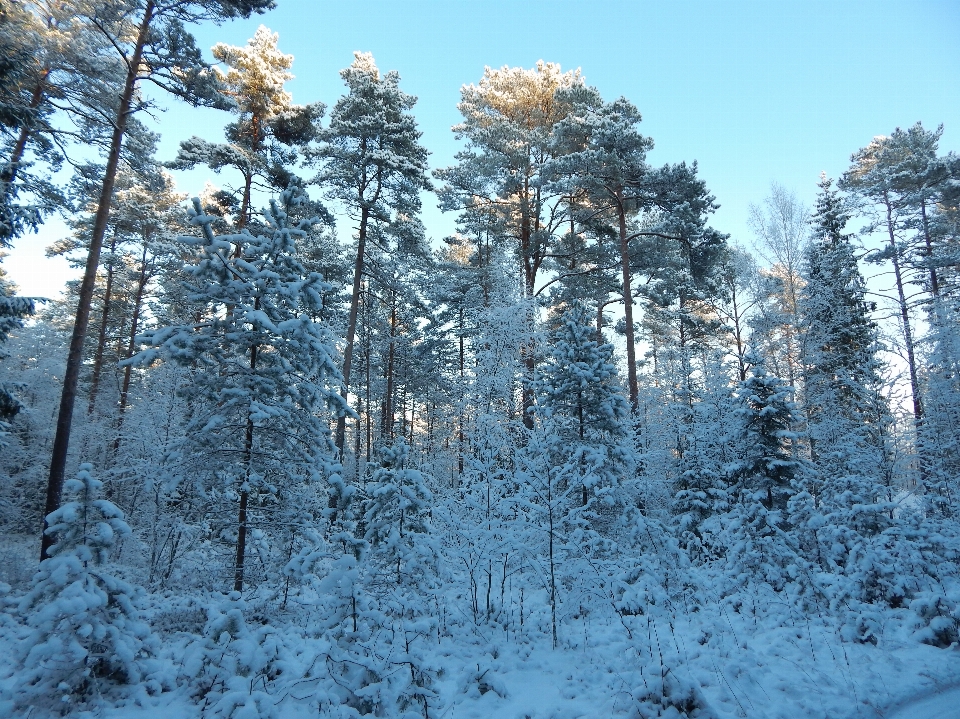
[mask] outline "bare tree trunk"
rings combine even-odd
[[[457,438],[458,446],[457,450],[458,456],[458,477],[462,476],[464,471],[465,422],[464,403],[464,399],[462,396],[458,402],[458,427]],[[465,341],[464,336],[465,328],[463,307],[459,311],[459,374],[461,385],[461,389],[465,390]]]
[[[913,338],[907,302],[899,259],[899,251],[894,232],[894,225],[892,215],[892,206],[888,196],[884,192],[884,201],[886,208],[887,226],[898,296],[898,300],[902,323],[910,377],[915,422],[918,428],[923,423],[923,410],[916,364]]]
[[[60,507],[65,470],[83,352],[83,346],[89,323],[90,310],[101,249],[106,229],[127,121],[132,111],[132,101],[143,54],[155,8],[155,0],[147,0],[133,52],[129,60],[125,82],[118,109],[83,278],[80,289],[76,316],[65,371],[60,405],[48,479],[40,557],[42,562],[54,540],[47,532],[46,516]]]
[[[365,397],[366,419],[366,449],[365,460],[368,465],[372,460],[372,440],[373,436],[372,427],[372,403],[371,380],[371,360],[372,348],[370,340],[369,325],[369,318],[365,323]],[[369,297],[364,296],[364,314],[368,317],[368,313]]]
[[[520,234],[522,273],[524,285],[524,298],[531,302],[534,296],[536,272],[537,267],[532,240],[534,230],[530,210],[530,190],[529,177],[525,181],[521,209],[522,216]],[[535,348],[532,336],[535,318],[532,306],[528,308],[528,324],[532,337],[523,349],[526,376],[521,379],[521,392],[522,422],[527,429],[533,429],[533,409],[535,402],[533,384],[536,367]]]
[[[252,416],[248,414],[244,443],[244,450],[246,465],[244,485],[240,489],[240,501],[238,517],[238,533],[235,564],[234,591],[242,592],[244,577],[246,536],[247,536],[247,514],[249,490],[246,484],[250,478],[252,470],[252,449],[254,434],[254,425]],[[258,345],[252,345],[250,353],[250,370],[254,371],[257,363]],[[255,306],[259,310],[259,298]]]
[[[364,206],[361,210],[361,217],[358,235],[358,247],[354,270],[354,276],[345,348],[344,353],[343,372],[344,384],[341,394],[345,401],[348,394],[355,337],[364,260],[366,238],[369,219],[369,210]],[[344,448],[345,438],[346,416],[338,417],[335,442],[338,451],[342,457]]]
[[[147,270],[146,248],[144,248],[141,264],[141,270],[138,282],[132,310],[131,325],[124,359],[130,359],[133,355],[136,344],[136,337],[139,326],[139,319],[146,285],[149,278]],[[124,367],[124,373],[118,406],[117,432],[113,447],[114,455],[118,452],[120,447],[125,410],[127,406],[132,373],[132,365],[128,364]]]
[[[626,224],[626,214],[623,202],[622,192],[618,191],[617,195],[622,281],[622,297],[624,304],[626,345],[628,372],[628,380],[631,408],[635,411],[637,407],[639,393],[637,372],[633,314],[633,303],[629,251],[629,243]]]
[[[112,298],[112,289],[114,274],[114,266],[112,262],[108,268],[106,285],[104,294],[103,307],[98,337],[97,349],[93,368],[90,394],[88,403],[87,414],[92,414],[94,410],[99,386],[105,352],[106,334],[109,318],[110,303]],[[115,234],[110,249],[111,253],[115,251],[116,245],[116,236]]]
[[[925,255],[930,265],[928,269],[929,273],[931,292],[936,303],[940,293],[938,275],[935,267],[932,262],[933,258],[933,250],[932,239],[930,234],[926,204],[926,200],[921,198],[921,212],[922,222],[925,244]]]
[[[390,331],[386,384],[383,407],[382,426],[382,436],[388,440],[393,440],[393,403],[394,381],[395,346],[396,310],[397,301],[395,289],[391,297],[391,308]]]
[[[408,446],[413,447],[414,435],[415,415],[416,401],[414,396],[411,396],[410,403],[410,417],[408,437]]]
[[[556,581],[554,547],[554,510],[552,492],[552,481],[549,475],[549,467],[547,470],[547,488],[548,528],[548,554],[550,574],[550,603],[551,609],[552,643],[553,648],[556,649],[558,640],[557,633],[557,602]]]
[[[744,330],[742,326],[736,287],[734,286],[732,291],[734,335],[736,345],[738,366],[738,375],[740,382],[746,382],[746,364],[745,360],[746,350],[746,344],[744,340]]]
[[[241,230],[249,223],[250,210],[252,202],[251,196],[252,180],[252,174],[245,174],[244,179],[244,187],[239,215],[236,224],[236,230]]]

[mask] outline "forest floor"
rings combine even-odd
[[[420,648],[420,655],[435,674],[430,716],[436,719],[601,719],[605,717],[719,719],[854,719],[960,718],[960,651],[932,647],[916,642],[893,613],[877,645],[843,641],[833,619],[794,616],[790,622],[769,612],[735,611],[725,602],[688,614],[611,618],[588,616],[564,622],[558,648],[553,650],[543,617],[522,639],[489,625],[449,627]],[[91,714],[106,719],[192,719],[201,713],[182,687],[130,704]],[[297,688],[276,685],[274,714],[279,719],[317,716],[318,706],[307,685]],[[186,637],[181,633],[165,641],[160,659],[175,673],[182,670]],[[314,642],[301,626],[282,631],[289,646],[308,657]],[[13,644],[25,636],[6,622],[0,648],[4,659],[16,654]],[[0,671],[0,688],[9,689],[14,678],[9,664]]]
[[[885,715],[884,719],[960,719],[960,686],[955,688],[908,699]]]
[[[495,621],[475,622],[462,595],[450,594],[438,627],[415,642],[420,665],[432,678],[429,719],[652,719],[954,719],[960,719],[960,648],[937,648],[918,641],[916,615],[906,609],[878,609],[872,618],[877,644],[850,640],[851,616],[844,621],[826,613],[799,610],[796,602],[770,590],[743,588],[721,598],[712,594],[710,578],[701,574],[698,589],[685,600],[651,601],[641,614],[620,616],[600,600],[587,609],[570,604],[560,618],[557,647],[552,646],[547,596],[528,596],[522,628],[514,606]],[[161,645],[156,661],[168,690],[153,697],[135,690],[127,701],[79,716],[102,719],[193,719],[201,717],[201,707],[190,695],[190,647],[204,631],[208,609],[217,603],[216,596],[143,595],[141,606]],[[282,639],[289,669],[278,680],[262,684],[273,705],[268,714],[277,719],[317,717],[323,689],[319,679],[304,680],[308,667],[322,666],[332,644],[319,627],[328,617],[317,594],[293,612],[273,612],[270,621]],[[16,612],[17,595],[27,588],[23,577],[20,585],[0,601],[0,717],[15,716],[11,697],[16,680],[15,662],[30,632]],[[321,709],[319,716],[339,716]]]

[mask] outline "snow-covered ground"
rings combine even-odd
[[[614,717],[688,719],[919,719],[960,717],[960,652],[919,644],[892,612],[877,646],[841,640],[841,628],[833,618],[802,616],[755,597],[754,603],[725,600],[714,604],[623,618],[591,614],[564,622],[558,647],[553,649],[543,621],[532,616],[523,635],[491,625],[451,624],[418,647],[422,663],[434,676],[429,716],[440,719],[578,719]],[[179,632],[166,637],[160,659],[177,682],[173,690],[98,714],[106,719],[190,719],[201,715],[197,701],[189,699],[183,659],[189,636]],[[287,719],[318,715],[319,685],[293,676],[263,684],[274,705],[266,716]],[[287,648],[298,660],[288,666],[307,666],[327,649],[324,641],[311,635],[310,627],[290,626],[280,631]],[[3,626],[3,657],[8,657],[22,633],[8,622]],[[3,686],[11,686],[10,667],[3,671]],[[9,704],[0,704],[0,715],[9,717]]]
[[[909,699],[894,708],[884,716],[884,719],[960,719],[960,686],[954,688],[942,691],[937,691],[928,695]]]

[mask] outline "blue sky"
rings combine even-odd
[[[953,0],[774,0],[760,1],[624,0],[610,2],[434,0],[377,1],[278,0],[278,9],[249,20],[195,29],[199,44],[205,49],[220,41],[242,46],[261,23],[278,32],[280,49],[295,56],[294,79],[288,86],[296,102],[335,102],[344,89],[337,72],[351,62],[353,50],[372,51],[381,70],[398,70],[403,90],[420,97],[415,110],[434,167],[449,165],[460,146],[449,129],[460,119],[456,108],[461,85],[478,82],[486,65],[531,67],[540,59],[560,63],[564,69],[581,68],[586,81],[611,100],[623,94],[643,112],[642,130],[656,141],[651,163],[698,160],[701,174],[721,205],[712,224],[742,244],[751,240],[746,221],[749,203],[759,203],[775,180],[812,204],[821,169],[835,178],[845,170],[850,154],[878,135],[922,121],[927,128],[945,123],[941,150],[960,150],[960,4]],[[42,258],[42,249],[64,230],[56,221],[37,236],[22,238],[4,265],[25,294],[52,294],[67,273],[62,265]],[[219,141],[226,114],[173,105],[158,117],[162,159],[171,159],[180,140],[195,134]],[[453,217],[440,215],[430,197],[425,198],[424,219],[431,237],[440,238],[453,230]],[[200,170],[177,175],[182,191],[198,193],[207,178],[220,185],[225,179]]]

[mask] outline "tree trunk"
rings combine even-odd
[[[358,235],[358,247],[354,270],[354,276],[345,348],[344,352],[343,373],[344,384],[341,394],[346,401],[350,382],[350,378],[361,286],[369,212],[368,207],[362,207],[361,212],[361,217]],[[335,443],[341,458],[343,455],[345,437],[346,415],[338,417]]]
[[[141,265],[141,269],[132,310],[131,325],[124,359],[129,359],[133,356],[136,343],[136,337],[139,326],[139,318],[146,284],[149,278],[147,271],[146,249],[144,249]],[[117,434],[114,441],[113,450],[115,455],[119,450],[124,419],[124,413],[128,403],[129,391],[132,374],[132,365],[128,364],[124,367],[124,373],[118,406]]]
[[[637,372],[633,314],[633,299],[632,294],[629,249],[629,243],[626,224],[626,214],[623,201],[622,190],[616,192],[618,214],[622,280],[622,297],[624,304],[626,345],[628,372],[628,382],[631,407],[634,412],[637,408],[639,392]]]
[[[246,464],[245,481],[240,490],[240,501],[238,517],[238,533],[235,563],[234,591],[242,592],[244,578],[245,550],[247,531],[247,512],[249,493],[248,483],[252,470],[252,449],[254,434],[254,425],[252,416],[248,414],[244,443],[244,451]],[[258,345],[253,344],[250,351],[250,368],[252,372],[256,369]],[[259,310],[259,298],[255,306]]]
[[[458,445],[457,449],[458,459],[458,478],[463,475],[464,469],[465,423],[463,395],[458,402],[458,426],[457,439]],[[459,310],[459,374],[461,390],[465,393],[465,340],[464,335],[465,331],[464,312],[462,306]]]
[[[119,105],[84,274],[80,289],[77,310],[65,372],[47,487],[40,557],[41,561],[47,557],[47,551],[53,542],[53,537],[47,534],[46,516],[58,509],[60,505],[73,416],[83,352],[83,346],[89,323],[90,310],[101,249],[106,229],[126,125],[130,114],[137,77],[155,8],[154,0],[147,0],[132,56],[129,61],[125,82]]]
[[[244,577],[244,568],[245,550],[247,526],[247,511],[249,495],[247,489],[242,489],[240,493],[238,537],[237,542],[235,562],[234,592],[242,592]],[[248,435],[252,437],[252,421],[248,421]]]
[[[109,318],[110,303],[112,298],[112,289],[114,273],[114,267],[112,262],[108,268],[106,285],[104,294],[103,307],[98,337],[97,349],[94,362],[90,394],[88,403],[87,414],[92,414],[94,410],[99,386],[105,352],[106,334]],[[116,236],[115,234],[110,249],[111,253],[115,251],[116,245]]]
[[[554,511],[552,491],[552,480],[547,469],[547,488],[548,530],[548,556],[550,576],[550,601],[551,613],[552,647],[556,650],[558,641],[557,630],[557,599],[554,548]]]
[[[32,132],[31,123],[25,123],[21,129],[8,164],[0,175],[0,182],[3,186],[3,193],[7,198],[10,194],[10,187],[16,178],[20,163],[25,153],[26,146]],[[50,68],[44,68],[31,96],[31,100],[28,106],[30,110],[36,110],[43,98],[46,85],[46,80],[50,72]]]
[[[366,446],[365,461],[368,465],[372,460],[372,440],[373,436],[372,425],[371,361],[372,349],[370,338],[369,320],[368,316],[369,308],[369,297],[364,294],[364,310],[365,320],[364,324],[365,340],[364,344],[365,350],[365,398],[366,420]],[[358,434],[360,429],[358,425]]]
[[[382,426],[381,433],[387,442],[393,439],[393,403],[394,381],[395,347],[396,310],[397,299],[395,290],[391,298],[391,307],[390,330],[386,383],[383,407]]]
[[[741,323],[741,317],[735,283],[732,288],[732,292],[734,335],[736,344],[738,367],[738,376],[740,382],[745,382],[747,373],[745,357],[746,353],[746,344],[744,340],[744,332]]]
[[[936,303],[940,294],[938,273],[933,265],[933,246],[929,228],[928,218],[925,199],[921,199],[921,214],[925,245],[925,255],[930,265],[928,269],[929,273],[931,293]]]
[[[892,216],[892,205],[885,192],[884,201],[886,207],[887,225],[889,240],[892,251],[892,261],[898,294],[898,300],[903,327],[904,338],[909,370],[913,403],[913,412],[918,430],[923,421],[923,410],[915,358],[914,345],[907,302],[899,259],[899,252],[894,233],[894,226]]]

